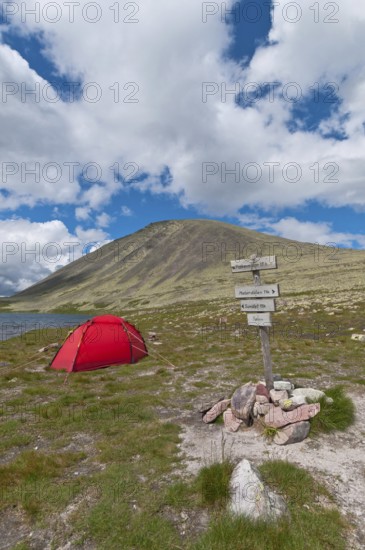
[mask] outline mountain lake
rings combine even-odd
[[[54,329],[68,327],[75,327],[92,317],[92,315],[78,314],[52,314],[30,313],[0,313],[0,341],[4,341],[16,336],[26,337],[25,335],[30,331],[39,331],[38,336],[46,334],[48,328]]]

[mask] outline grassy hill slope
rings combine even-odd
[[[251,273],[231,274],[230,260],[248,257],[254,253],[260,256],[276,254],[279,269],[261,272],[264,283],[281,282],[281,292],[283,297],[301,294],[337,294],[364,290],[365,251],[337,249],[335,245],[329,246],[293,241],[260,233],[230,224],[209,220],[172,220],[154,223],[135,233],[112,242],[96,251],[73,262],[33,286],[2,302],[3,307],[21,311],[59,311],[100,309],[117,310],[121,308],[138,306],[155,307],[180,302],[234,297],[234,285],[239,284],[251,284]]]

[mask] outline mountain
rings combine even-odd
[[[149,307],[160,306],[182,301],[212,300],[219,298],[234,299],[234,285],[239,284],[251,284],[252,273],[231,273],[230,260],[250,257],[254,252],[259,256],[277,255],[278,269],[261,271],[261,280],[266,283],[279,282],[282,296],[322,293],[336,294],[341,291],[345,293],[364,290],[365,251],[337,249],[335,245],[328,246],[294,241],[253,231],[242,227],[211,220],[187,220],[155,222],[131,235],[118,239],[60,269],[43,280],[10,298],[3,301],[3,305],[17,311],[57,311],[106,309],[110,310],[138,306]]]

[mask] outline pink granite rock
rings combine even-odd
[[[272,408],[276,408],[275,407],[272,403],[257,403],[256,406],[256,410],[259,416],[260,415],[268,415]]]
[[[278,407],[271,409],[269,413],[265,416],[264,420],[266,425],[270,427],[279,428],[294,423],[303,421],[308,420],[318,414],[320,410],[320,403],[313,403],[315,404],[303,405],[291,411],[285,411]]]
[[[270,401],[270,397],[269,400],[266,396],[262,395],[256,395],[256,403],[261,404],[269,403]]]
[[[264,384],[258,383],[256,386],[256,397],[259,396],[267,397],[266,398],[267,403],[270,399],[270,395],[268,390]]]
[[[207,402],[201,403],[198,410],[200,413],[204,414],[210,410],[215,404],[225,399],[225,396],[223,395],[218,399],[216,398]]]
[[[301,421],[293,424],[289,424],[278,431],[273,440],[276,444],[280,445],[284,445],[296,443],[300,442],[305,439],[308,435],[310,430],[310,421]]]
[[[270,397],[272,401],[275,405],[278,405],[280,400],[283,400],[288,399],[288,392],[285,390],[277,390],[274,389],[270,390]]]
[[[240,426],[243,422],[243,421],[236,417],[230,408],[223,413],[224,425],[227,430],[231,432],[236,432]]]
[[[230,399],[224,399],[215,404],[203,417],[202,419],[204,423],[208,423],[212,422],[224,411],[225,411],[230,403]]]

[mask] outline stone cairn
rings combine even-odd
[[[204,405],[199,409],[204,423],[212,423],[223,413],[224,426],[228,432],[235,432],[241,427],[251,427],[255,419],[259,419],[265,428],[272,428],[273,442],[280,445],[296,443],[302,441],[308,436],[310,429],[310,419],[320,412],[320,402],[307,403],[307,399],[313,402],[325,397],[328,402],[332,402],[331,398],[325,396],[325,393],[319,390],[310,388],[298,388],[294,389],[294,385],[288,380],[274,379],[274,389],[268,391],[264,382],[255,383],[249,382],[241,386],[235,391],[230,399],[221,398],[217,401]]]

